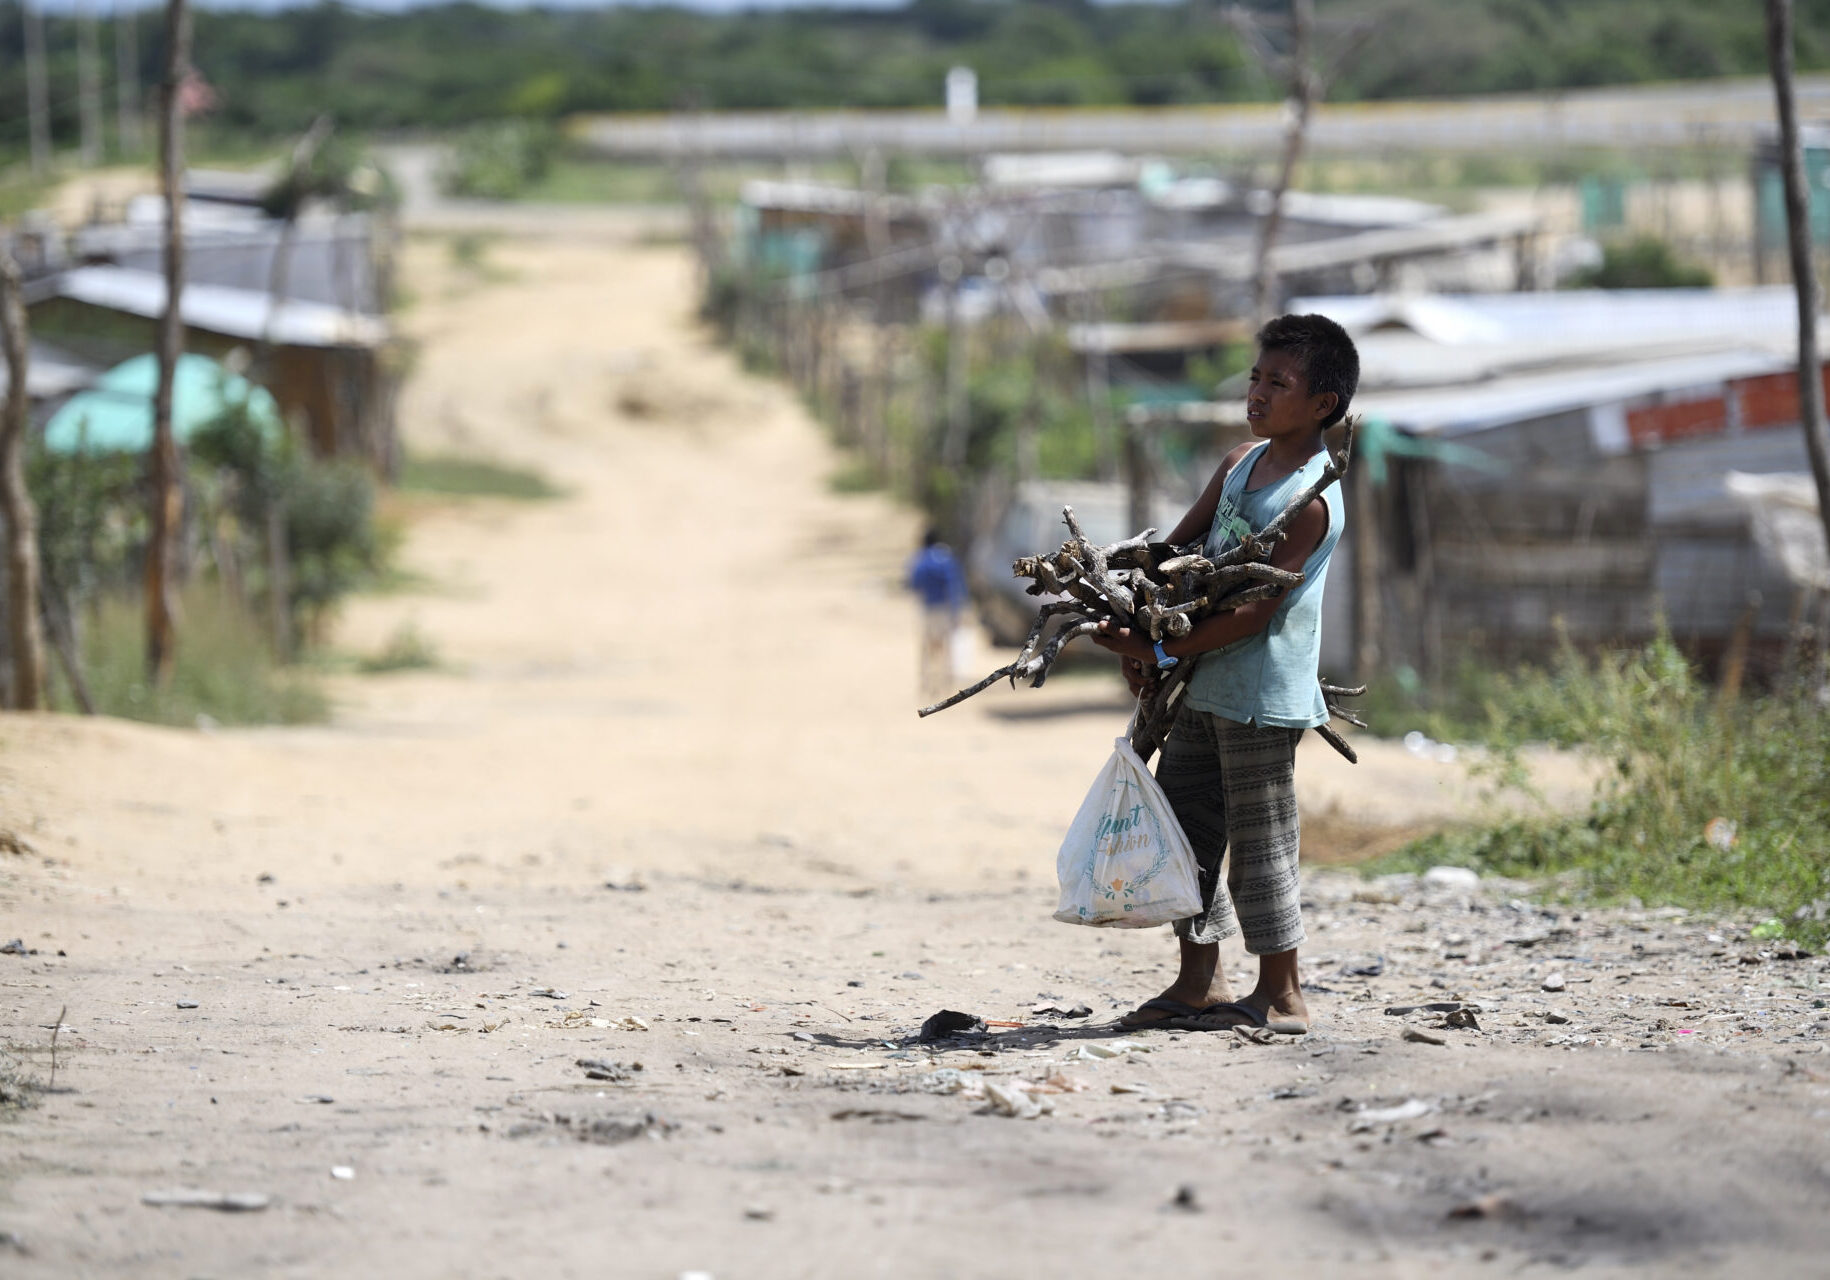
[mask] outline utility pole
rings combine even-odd
[[[1823,378],[1816,328],[1821,299],[1810,242],[1809,209],[1793,82],[1794,50],[1792,0],[1766,0],[1769,64],[1774,83],[1780,130],[1780,156],[1787,220],[1788,244],[1797,302],[1798,330],[1798,375],[1800,418],[1817,492],[1820,518],[1830,541],[1830,440],[1826,429]]]
[[[31,165],[33,174],[40,177],[47,175],[53,162],[43,17],[36,0],[22,0],[22,17],[27,86]]]
[[[189,70],[190,20],[186,0],[167,0],[165,54],[160,102],[160,160],[166,219],[165,267],[166,301],[158,332],[158,380],[154,403],[154,434],[151,449],[151,534],[146,558],[147,666],[149,678],[159,687],[169,683],[175,657],[172,595],[176,537],[182,515],[177,453],[172,420],[174,383],[184,341],[181,307],[183,284],[183,137],[182,88]]]
[[[76,12],[78,43],[79,108],[81,132],[81,162],[84,167],[94,167],[101,162],[104,149],[102,101],[100,81],[98,41],[96,23],[89,0],[78,0]]]
[[[138,76],[137,22],[135,13],[117,0],[114,11],[114,44],[116,65],[117,139],[119,150],[123,158],[138,156],[142,144]]]

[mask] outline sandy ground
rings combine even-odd
[[[600,236],[497,244],[483,273],[457,268],[442,243],[415,242],[408,267],[421,354],[402,412],[412,446],[534,465],[568,490],[549,503],[414,500],[405,558],[424,586],[350,607],[338,643],[371,652],[408,624],[437,645],[440,670],[339,680],[335,721],[319,728],[203,733],[43,716],[0,718],[0,818],[32,851],[0,855],[0,933],[30,953],[0,955],[0,1031],[27,1073],[43,1079],[60,1007],[55,1088],[0,1123],[0,1259],[8,1276],[907,1276],[1186,1273],[1509,1275],[1540,1272],[1819,1275],[1830,1238],[1830,1082],[1823,961],[1763,953],[1731,923],[1650,912],[1544,913],[1503,884],[1433,886],[1317,870],[1307,880],[1315,1034],[1266,1046],[1212,1033],[1116,1034],[1110,1017],[1166,984],[1172,943],[1161,933],[1091,932],[1051,923],[1054,845],[1125,717],[1114,680],[1064,677],[1039,693],[998,691],[924,722],[913,717],[914,617],[896,582],[916,521],[882,497],[831,494],[832,455],[787,392],[743,375],[690,323],[691,271],[678,249]],[[1312,863],[1348,859],[1479,805],[1463,772],[1369,740],[1355,769],[1315,741],[1298,762]],[[912,1033],[942,1007],[1021,1025],[934,1046]],[[241,1213],[145,1204],[171,1189],[261,1194],[268,1207]],[[1001,1115],[990,1095],[1010,1090],[1054,1109],[1031,1120]],[[1386,1009],[1429,1001],[1472,1009],[1475,1026]],[[1540,761],[1553,794],[1580,791],[1579,765]]]

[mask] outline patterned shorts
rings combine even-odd
[[[1246,951],[1255,955],[1276,954],[1299,946],[1305,937],[1300,914],[1299,825],[1294,786],[1294,754],[1303,730],[1273,727],[1251,727],[1184,706],[1165,745],[1156,776],[1194,849],[1205,908],[1201,914],[1174,922],[1177,935],[1197,943],[1213,943],[1243,932]]]

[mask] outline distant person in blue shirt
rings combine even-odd
[[[924,535],[922,548],[909,562],[906,585],[919,596],[922,608],[920,635],[919,675],[923,696],[936,698],[950,691],[947,687],[954,676],[953,648],[967,591],[962,567],[937,530],[930,528]]]

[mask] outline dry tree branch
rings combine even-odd
[[[1015,660],[942,701],[919,710],[922,718],[960,703],[1003,679],[1024,679],[1040,689],[1064,650],[1075,640],[1096,633],[1104,621],[1143,632],[1155,641],[1187,635],[1200,620],[1262,600],[1277,598],[1304,581],[1304,574],[1268,564],[1269,555],[1297,515],[1344,475],[1351,461],[1355,423],[1349,418],[1340,451],[1331,452],[1319,478],[1296,494],[1264,528],[1217,557],[1208,557],[1203,546],[1177,547],[1152,541],[1154,528],[1104,547],[1086,536],[1071,506],[1062,509],[1069,537],[1055,553],[1026,556],[1013,562],[1013,575],[1031,580],[1028,593],[1060,597],[1041,605]],[[1193,663],[1185,661],[1165,676],[1150,674],[1131,731],[1132,746],[1145,756],[1159,748],[1166,738]],[[1323,683],[1328,714],[1360,724],[1332,701],[1361,692]],[[1323,730],[1322,736],[1351,760],[1355,755],[1338,734]],[[1044,643],[1051,621],[1064,624]]]

